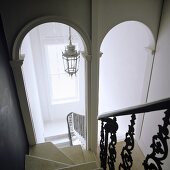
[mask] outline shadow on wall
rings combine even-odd
[[[3,30],[3,26],[0,17],[0,137],[0,165],[1,169],[8,170],[12,169],[15,170],[23,170],[24,168],[25,156],[28,152],[28,144],[25,131],[21,114],[15,88],[13,77],[11,73],[11,69],[9,63],[9,55],[7,49],[4,32]]]

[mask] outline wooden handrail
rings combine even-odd
[[[103,113],[103,114],[98,116],[98,120],[100,120],[104,118],[108,118],[110,117],[117,116],[130,115],[134,113],[135,114],[144,113],[154,111],[161,110],[165,109],[170,108],[170,98],[165,98],[167,99],[164,99],[148,103],[144,104],[131,107],[126,108],[119,110],[118,110],[111,112]]]

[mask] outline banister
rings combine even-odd
[[[68,135],[70,142],[71,147],[73,144],[73,138],[72,140],[73,136],[74,136],[81,142],[84,147],[85,145],[86,135],[85,120],[85,115],[78,114],[73,112],[70,112],[67,116],[68,133]]]
[[[116,110],[112,112],[103,113],[103,114],[98,116],[98,120],[100,120],[104,118],[108,118],[110,117],[117,116],[130,115],[134,113],[135,114],[144,113],[148,112],[161,110],[165,109],[170,108],[170,98],[166,98],[164,99],[148,103],[135,106],[124,108],[125,109]]]
[[[68,131],[68,135],[70,143],[70,147],[71,146],[74,144],[72,142],[71,131],[69,123],[70,123],[69,120],[70,122],[69,118],[72,114],[74,112],[70,112],[67,116],[67,121]]]

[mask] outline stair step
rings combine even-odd
[[[46,142],[48,143],[43,143],[35,145],[31,147],[30,146],[30,150],[29,155],[35,156],[47,159],[54,161],[55,161],[71,165],[74,165],[74,163],[71,159],[58,149],[55,145],[50,142]]]
[[[58,135],[45,137],[45,141],[47,142],[51,142],[52,143],[58,147],[62,148],[60,147],[66,147],[70,146],[70,141],[68,137],[68,134],[62,134]]]
[[[90,162],[95,161],[97,165],[97,167],[100,167],[100,162],[97,158],[94,152],[86,150],[83,150],[84,158],[85,158],[85,162]]]
[[[74,146],[62,148],[60,148],[61,153],[62,152],[72,160],[75,164],[79,164],[85,162],[85,160],[82,148],[80,145],[76,145]]]
[[[58,169],[59,170],[93,170],[97,168],[96,162],[87,162],[89,163],[84,163],[76,165],[73,165],[71,166]]]
[[[97,161],[96,160],[96,158],[94,152],[86,150],[83,150],[84,158],[85,158],[85,162]]]
[[[52,143],[56,145],[58,148],[69,147],[70,145],[70,141],[66,141],[61,143],[58,143],[54,141],[54,143],[52,140]]]
[[[64,164],[60,162],[53,161],[46,159],[38,157],[27,155],[26,154],[25,161],[25,170],[41,170],[43,169],[48,170],[52,170],[66,167],[70,166],[68,164]]]
[[[57,140],[69,139],[68,136],[68,134],[59,134],[61,135],[57,135],[49,136],[45,137],[45,141],[48,142],[54,141]]]

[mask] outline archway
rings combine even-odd
[[[87,78],[85,75],[85,60],[89,50],[88,44],[86,45],[85,41],[88,42],[87,38],[83,39],[77,31],[72,27],[72,33],[73,43],[77,44],[79,52],[81,50],[80,68],[78,73],[74,81],[70,82],[74,86],[74,90],[75,94],[69,94],[76,96],[72,101],[67,98],[67,107],[64,104],[66,104],[66,100],[64,101],[59,101],[55,102],[50,99],[57,97],[50,92],[54,91],[54,85],[55,79],[49,86],[48,82],[50,78],[47,72],[51,71],[50,64],[53,65],[53,61],[48,61],[47,58],[51,56],[45,58],[43,53],[47,53],[47,46],[53,49],[68,43],[68,31],[67,29],[69,26],[65,24],[54,22],[49,22],[50,20],[54,21],[56,17],[42,18],[36,20],[24,27],[22,31],[19,34],[14,44],[13,55],[13,60],[11,63],[13,69],[20,101],[28,138],[30,145],[44,141],[43,137],[44,133],[43,129],[44,129],[43,122],[37,115],[43,110],[44,113],[51,112],[48,116],[42,116],[47,122],[53,120],[58,119],[54,113],[57,110],[58,113],[62,110],[61,107],[55,108],[57,104],[61,106],[63,103],[64,114],[63,113],[59,114],[61,117],[64,116],[66,121],[66,115],[70,112],[77,112],[84,115],[86,114],[85,103],[85,79]],[[61,28],[60,31],[55,30],[55,34],[54,36],[54,29],[60,25]],[[47,40],[43,40],[43,33],[46,33],[45,38]],[[66,109],[70,108],[71,106],[71,110],[67,113]],[[53,26],[50,28],[47,27],[52,23]],[[87,37],[81,32],[80,30],[82,37]],[[41,46],[45,46],[43,50],[41,50]],[[58,94],[60,91],[60,98],[61,96],[61,90],[58,90]],[[62,35],[58,35],[62,32],[65,33]],[[69,89],[65,87],[65,90],[69,91]],[[40,98],[43,100],[38,101],[38,98]],[[48,23],[42,22],[48,20]],[[45,66],[47,70],[44,72]],[[38,81],[37,77],[41,77]],[[76,86],[74,82],[78,82]],[[41,133],[37,133],[37,131],[41,131]],[[44,24],[39,25],[39,23],[44,23]],[[39,39],[36,39],[37,35]],[[80,91],[76,91],[77,88]],[[24,87],[21,86],[23,83]],[[39,50],[34,50],[37,48]],[[44,105],[49,105],[45,107]],[[55,107],[50,107],[53,105]],[[44,81],[45,76],[46,80]],[[74,24],[70,24],[71,26]],[[30,43],[34,43],[34,45]],[[63,48],[60,52],[62,52]],[[51,89],[49,88],[51,85]],[[17,73],[20,72],[20,74]]]
[[[155,44],[153,36],[150,30],[147,26],[142,23],[135,21],[126,21],[112,28],[107,34],[103,40],[100,49],[103,54],[100,60],[99,90],[99,114],[106,112],[112,111],[135,105],[145,103],[147,99],[148,91],[149,84],[152,67]],[[118,140],[124,139],[128,127],[129,121],[129,117],[123,116],[125,117],[118,118],[119,127],[118,136]],[[142,123],[142,117],[138,117],[136,129],[136,138],[139,139],[140,135]]]

